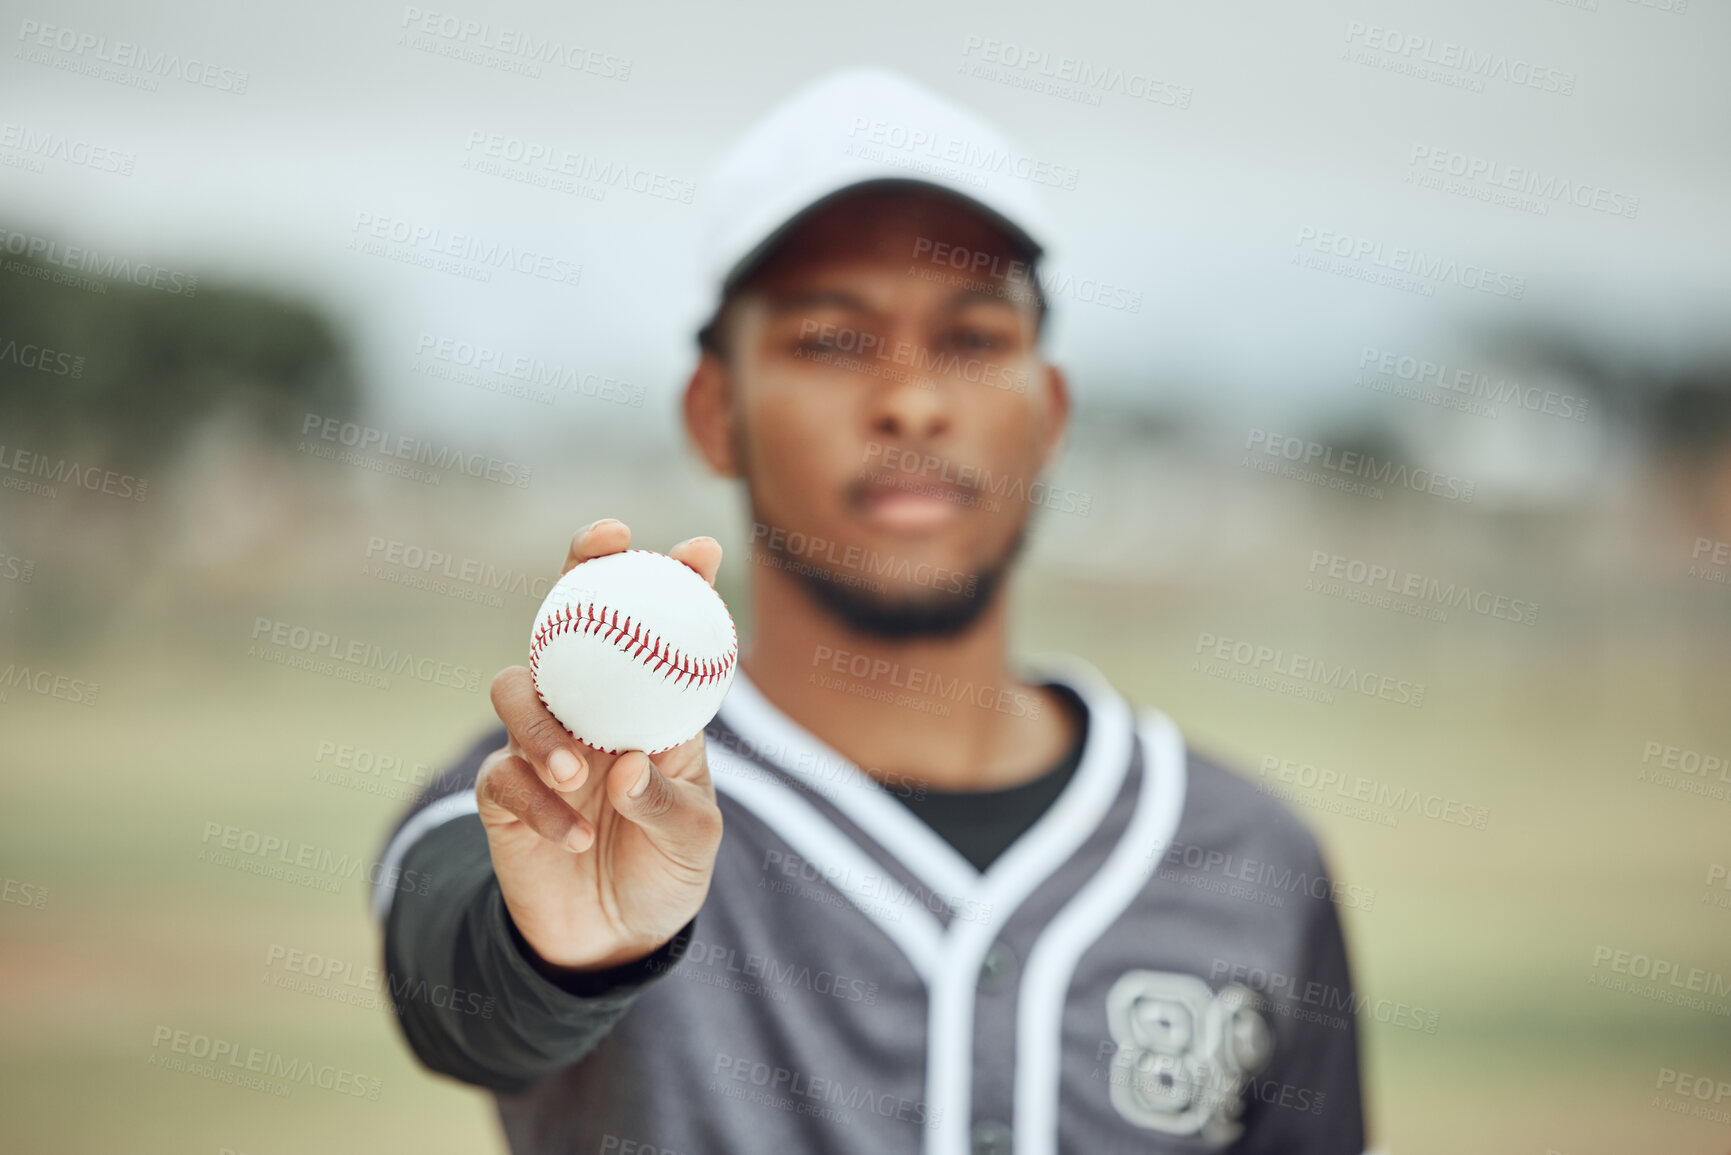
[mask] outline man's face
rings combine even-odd
[[[725,333],[735,467],[747,482],[754,512],[752,539],[796,575],[809,568],[803,584],[855,627],[890,636],[953,633],[977,618],[1021,542],[1039,475],[1061,433],[1068,405],[1062,377],[1040,357],[1031,272],[996,225],[939,192],[874,190],[836,201],[800,224],[739,297]]]

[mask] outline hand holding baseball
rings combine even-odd
[[[707,765],[702,731],[651,759],[640,749],[613,754],[579,741],[543,703],[530,669],[515,665],[499,672],[492,685],[492,703],[509,732],[509,742],[482,762],[476,786],[479,815],[487,833],[494,870],[511,917],[529,945],[551,966],[586,971],[604,969],[645,957],[667,941],[696,914],[707,894],[723,827]],[[623,553],[630,545],[629,528],[609,518],[592,524],[574,537],[562,573],[594,558]],[[694,538],[667,552],[712,585],[721,560],[721,546],[712,538]]]

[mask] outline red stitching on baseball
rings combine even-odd
[[[733,635],[728,652],[720,658],[692,659],[640,624],[633,629],[630,617],[620,626],[618,609],[612,610],[610,622],[607,609],[585,604],[577,608],[567,605],[538,628],[531,642],[530,667],[533,674],[538,674],[539,654],[552,638],[575,630],[590,635],[600,630],[604,640],[614,645],[628,656],[677,684],[683,679],[686,687],[709,684],[727,676],[733,669],[737,653],[737,634],[728,615],[730,631]],[[654,664],[642,657],[647,648]],[[537,696],[547,705],[537,686]],[[654,552],[641,549],[624,552]]]

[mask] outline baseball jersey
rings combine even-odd
[[[548,977],[505,912],[475,806],[474,777],[492,739],[432,783],[389,837],[375,897],[393,1003],[409,1046],[429,1068],[492,1090],[511,1152],[691,1155],[770,1151],[1024,1155],[1064,1152],[1210,1152],[1357,1155],[1364,1149],[1354,994],[1337,908],[1355,892],[1332,882],[1313,837],[1283,804],[1187,746],[1173,722],[1158,710],[1135,710],[1095,669],[1073,658],[1050,658],[1022,672],[1026,680],[1067,686],[1087,710],[1078,764],[1046,811],[981,871],[893,795],[909,784],[870,777],[772,705],[741,671],[705,737],[724,828],[709,895],[691,924],[647,960],[602,975]]]
[[[1033,779],[1010,786],[981,790],[938,790],[918,784],[897,781],[890,793],[953,846],[977,870],[986,870],[1056,799],[1075,772],[1086,742],[1087,712],[1084,703],[1066,686],[1047,682],[1042,686],[1060,700],[1076,726],[1070,748],[1056,764]]]

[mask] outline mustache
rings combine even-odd
[[[878,491],[889,490],[932,497],[967,505],[978,504],[981,494],[981,483],[969,479],[969,474],[979,476],[979,470],[958,466],[951,462],[928,457],[923,461],[933,469],[924,469],[917,475],[880,469],[863,471],[848,485],[847,500],[852,508],[864,508]]]

